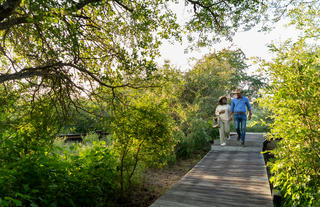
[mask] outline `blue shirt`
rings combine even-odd
[[[247,97],[242,96],[242,98],[241,99],[235,98],[232,100],[230,108],[230,111],[234,113],[235,112],[246,112],[246,105],[249,111],[251,111],[251,106]]]

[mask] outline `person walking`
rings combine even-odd
[[[241,138],[241,144],[243,145],[245,144],[246,126],[247,117],[246,110],[248,110],[248,119],[250,120],[252,115],[251,108],[248,97],[242,96],[242,92],[241,89],[235,89],[237,90],[233,93],[237,96],[232,100],[229,114],[230,118],[229,120],[231,121],[234,114],[234,119],[236,131],[238,135],[237,140],[239,141]]]
[[[227,103],[227,99],[225,96],[221,96],[218,101],[218,105],[216,109],[215,114],[218,118],[219,131],[220,137],[220,144],[223,146],[227,145],[226,144],[226,136],[229,140],[230,138],[230,127],[229,114],[229,110],[230,106]]]

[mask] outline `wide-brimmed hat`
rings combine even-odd
[[[222,99],[225,98],[227,101],[227,97],[225,96],[220,96],[218,100],[218,105]]]
[[[239,89],[237,89],[231,93],[234,93],[232,94],[242,93],[242,90],[238,88]]]

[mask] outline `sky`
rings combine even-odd
[[[164,41],[160,49],[161,57],[156,61],[162,66],[165,60],[169,60],[171,64],[182,71],[188,71],[195,64],[196,60],[211,52],[218,51],[224,48],[227,48],[232,45],[232,48],[240,48],[245,54],[247,58],[255,57],[259,57],[270,61],[273,56],[271,52],[269,52],[268,45],[272,43],[278,44],[290,38],[296,39],[299,34],[297,30],[295,30],[293,26],[289,27],[282,21],[275,25],[275,29],[270,32],[258,32],[260,25],[248,31],[244,32],[240,32],[236,33],[234,37],[232,42],[225,41],[214,45],[210,47],[203,48],[187,53],[184,52],[186,47],[188,46],[186,42],[182,44],[169,42],[170,41]],[[178,21],[182,22],[188,15],[187,9],[181,4],[173,5],[173,9],[177,12]],[[255,66],[252,66],[248,69],[251,73],[255,72]]]

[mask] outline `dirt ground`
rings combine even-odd
[[[158,198],[169,189],[176,183],[190,170],[197,164],[206,153],[207,152],[199,152],[190,158],[182,160],[177,161],[176,164],[162,169],[150,169],[145,172],[145,176],[143,184],[140,190],[136,192],[135,197],[134,195],[134,200],[131,200],[132,203],[128,206],[135,207],[146,207],[150,205]]]

